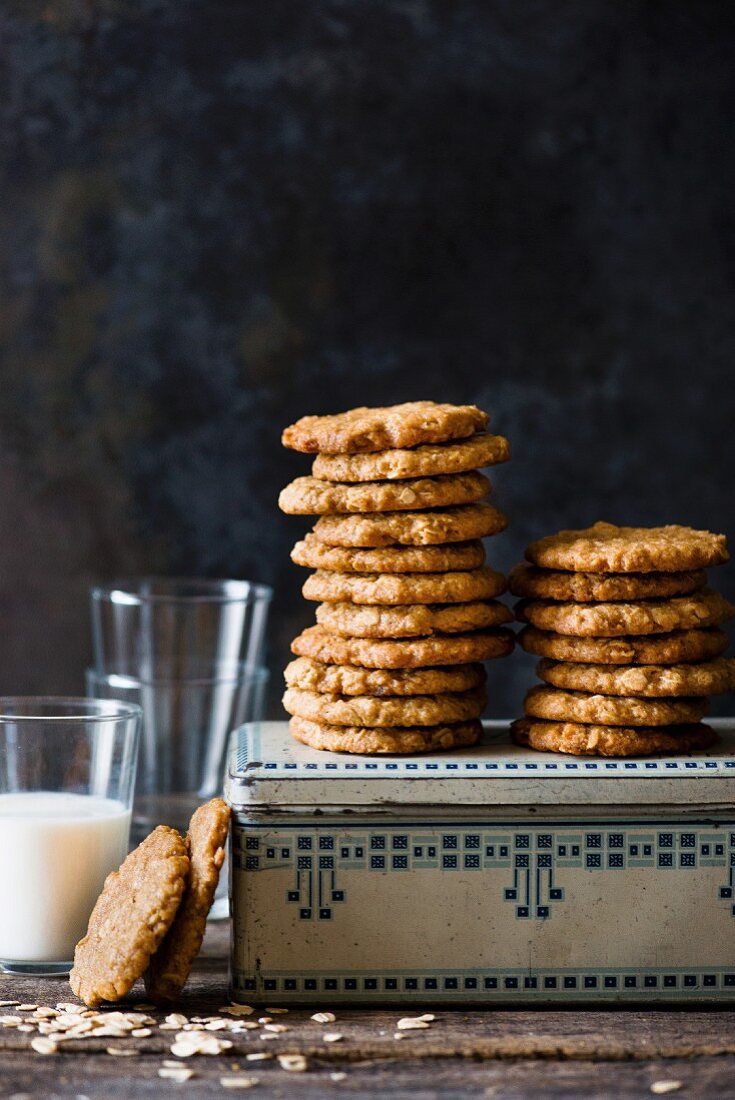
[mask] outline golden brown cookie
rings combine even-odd
[[[575,691],[567,691],[544,685],[532,687],[527,693],[524,704],[524,711],[527,716],[550,720],[610,726],[653,726],[676,725],[698,722],[707,712],[707,700],[702,698],[648,699],[614,696]]]
[[[677,525],[654,528],[636,527],[620,527],[602,521],[586,529],[561,531],[532,543],[526,551],[526,558],[533,564],[547,568],[587,572],[642,573],[659,571],[674,572],[700,569],[723,563],[729,559],[725,536]]]
[[[69,978],[72,991],[90,1007],[95,1007],[104,1001],[116,1001],[125,996],[143,974],[174,920],[189,876],[190,862],[185,843],[176,830],[160,825],[127,857],[119,869],[108,876],[91,915],[86,935],[76,946],[74,964]]]
[[[606,574],[549,570],[523,563],[514,567],[509,576],[509,589],[515,596],[578,602],[635,600],[686,594],[702,588],[705,583],[704,571],[628,574]]]
[[[701,663],[666,665],[640,665],[621,668],[600,664],[567,663],[544,659],[537,666],[537,675],[548,683],[560,688],[618,696],[652,697],[707,696],[735,689],[735,658],[721,658]]]
[[[308,599],[328,602],[347,601],[358,604],[400,605],[422,603],[460,603],[491,598],[502,594],[506,587],[505,577],[486,566],[473,571],[447,572],[435,574],[367,574],[359,575],[329,571],[317,571],[307,579],[302,589],[303,596]]]
[[[588,604],[535,600],[523,601],[516,606],[516,617],[542,630],[582,637],[614,637],[624,635],[656,634],[718,625],[735,615],[735,608],[719,593],[705,589],[685,596],[656,600]]]
[[[214,899],[224,858],[230,820],[230,809],[222,799],[216,798],[195,810],[190,822],[186,842],[191,868],[186,890],[173,922],[161,945],[152,957],[145,975],[146,993],[156,1004],[174,1001],[179,997],[203,941],[207,918]]]
[[[481,716],[487,700],[484,686],[465,692],[403,697],[346,696],[305,691],[288,687],[283,697],[284,708],[289,714],[317,723],[337,726],[378,727],[422,727],[467,721]]]
[[[312,532],[295,545],[291,553],[291,559],[297,564],[313,568],[355,573],[433,573],[476,569],[483,565],[485,558],[484,546],[480,540],[453,543],[448,545],[412,546],[391,546],[366,549],[331,546],[319,540]]]
[[[282,437],[283,445],[295,450],[308,453],[348,454],[365,453],[430,444],[465,438],[485,429],[488,423],[488,415],[472,405],[460,406],[423,401],[419,401],[384,407],[359,407],[340,414],[317,416],[306,416],[284,430]]]
[[[477,471],[461,474],[397,481],[379,481],[356,484],[345,484],[318,480],[312,477],[299,477],[284,488],[279,497],[279,507],[285,513],[303,515],[327,515],[353,513],[363,514],[419,510],[428,508],[454,506],[480,501],[490,493],[491,487],[489,480]]]
[[[673,664],[707,660],[720,655],[727,648],[728,638],[724,632],[716,628],[689,630],[654,636],[633,636],[613,638],[583,638],[539,630],[533,627],[526,627],[518,635],[519,642],[527,652],[561,661],[616,665]]]
[[[490,660],[508,655],[513,649],[515,636],[511,630],[479,631],[468,634],[446,635],[400,640],[380,640],[356,637],[341,637],[316,625],[306,629],[292,641],[292,653],[328,663],[356,665],[376,669],[410,669],[441,665],[453,665]]]
[[[497,509],[486,502],[433,511],[331,516],[322,516],[314,526],[313,533],[317,539],[330,545],[353,547],[388,547],[396,544],[418,546],[458,542],[486,537],[504,530],[508,519]]]
[[[381,605],[360,605],[344,602],[325,603],[317,605],[316,618],[319,625],[337,634],[352,637],[396,639],[441,634],[453,634],[499,626],[512,620],[512,614],[506,606],[496,601],[475,601],[461,604],[437,605],[407,605],[394,607]]]
[[[428,444],[410,449],[386,450],[369,454],[346,455],[342,454],[319,454],[314,461],[312,471],[314,477],[331,481],[350,483],[383,480],[391,480],[459,473],[505,462],[509,457],[508,440],[501,436],[479,433],[461,441],[434,445]]]
[[[394,727],[373,728],[337,726],[313,722],[293,716],[289,723],[290,732],[295,739],[315,749],[360,754],[410,754],[446,750],[475,744],[482,737],[482,727],[479,720],[429,727],[412,728]]]
[[[625,728],[562,722],[543,721],[529,718],[515,720],[511,725],[511,736],[516,743],[538,750],[579,755],[612,757],[643,756],[655,753],[681,754],[709,748],[720,739],[711,728],[703,724],[676,726],[669,730],[647,727]]]
[[[484,667],[479,663],[419,669],[369,669],[358,666],[328,664],[301,656],[292,662],[285,668],[284,677],[288,686],[308,691],[351,696],[394,696],[398,697],[466,691],[484,684],[486,677]]]

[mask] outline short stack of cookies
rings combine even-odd
[[[563,531],[530,544],[526,552],[527,563],[513,568],[509,580],[511,592],[521,598],[515,616],[528,624],[518,636],[522,648],[541,657],[537,670],[543,685],[533,687],[525,697],[525,716],[512,724],[515,742],[537,749],[582,755],[633,756],[662,752],[676,754],[709,747],[718,739],[710,727],[700,723],[708,708],[708,695],[735,688],[735,660],[722,657],[729,641],[719,625],[734,615],[735,609],[723,596],[707,587],[704,569],[729,560],[724,536],[680,526],[649,528],[620,527],[600,522],[585,530]]]
[[[482,538],[504,530],[506,517],[486,501],[491,482],[477,469],[508,460],[508,441],[485,431],[489,417],[475,406],[457,406],[423,401],[383,408],[360,408],[338,415],[304,417],[282,433],[284,446],[316,455],[311,476],[298,478],[283,490],[278,503],[286,513],[319,516],[313,530],[293,548],[292,561],[314,570],[302,588],[305,598],[318,601],[315,625],[304,630],[291,645],[297,658],[287,666],[285,704],[293,737],[315,748],[356,753],[416,753],[474,744],[481,735],[480,717],[486,702],[484,661],[511,653],[514,633],[502,627],[513,615],[496,597],[506,590],[506,578],[486,565]]]

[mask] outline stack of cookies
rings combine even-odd
[[[508,441],[485,431],[489,418],[479,408],[421,401],[384,408],[360,408],[338,415],[305,417],[282,433],[284,446],[316,455],[311,476],[299,478],[282,491],[278,504],[286,513],[320,516],[312,531],[293,548],[292,560],[314,570],[302,588],[305,598],[317,601],[316,624],[302,632],[291,645],[297,659],[286,668],[285,704],[293,737],[315,748],[360,753],[413,753],[473,744],[481,737],[480,717],[486,703],[484,660],[507,655],[513,649],[513,633],[501,627],[513,618],[507,607],[494,599],[506,589],[506,579],[486,565],[482,538],[505,529],[506,517],[486,501],[491,482],[476,469],[508,460]]]
[[[684,752],[709,747],[718,739],[710,727],[702,724],[710,694],[735,688],[735,660],[721,657],[729,641],[719,626],[735,613],[731,603],[707,587],[704,569],[728,560],[725,536],[678,526],[655,528],[620,527],[600,522],[585,530],[563,531],[530,544],[525,554],[530,564],[519,565],[510,574],[510,590],[522,599],[515,610],[518,619],[528,624],[518,637],[524,649],[543,658],[536,669],[543,685],[531,688],[525,699],[525,717],[512,724],[514,740],[536,749],[584,755],[623,756]]]

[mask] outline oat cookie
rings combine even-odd
[[[618,756],[642,756],[657,753],[686,753],[709,748],[720,740],[711,728],[703,724],[676,726],[670,730],[647,727],[625,728],[562,722],[542,721],[530,718],[515,720],[510,727],[514,742],[542,751],[557,752],[580,755],[613,757]]]
[[[619,668],[601,664],[567,663],[544,659],[537,665],[537,675],[546,682],[560,688],[618,696],[657,697],[703,696],[735,690],[735,658],[720,658],[702,663],[665,665],[641,665]]]
[[[370,669],[352,665],[327,664],[302,656],[291,662],[285,669],[284,677],[288,686],[307,691],[352,696],[394,696],[398,697],[468,691],[483,684],[486,678],[484,667],[479,663],[419,669]]]
[[[647,699],[605,695],[574,691],[567,691],[544,685],[530,688],[525,698],[524,711],[527,716],[556,721],[564,721],[611,726],[655,726],[674,725],[698,722],[707,712],[707,700],[702,698]]]
[[[480,433],[462,441],[433,445],[429,444],[409,449],[387,450],[375,453],[354,455],[320,454],[314,460],[312,471],[314,477],[331,481],[349,483],[382,480],[391,480],[459,473],[505,462],[509,457],[508,440],[501,436]]]
[[[389,512],[381,514],[322,516],[314,526],[313,533],[317,539],[331,545],[351,547],[388,547],[396,544],[418,546],[458,542],[486,537],[504,530],[508,519],[497,509],[486,503],[477,503],[434,511],[406,512]]]
[[[529,625],[518,634],[519,643],[527,652],[561,661],[618,665],[673,664],[707,660],[720,655],[728,647],[728,637],[721,629],[709,628],[673,632],[665,635],[609,638],[583,638],[539,630]]]
[[[318,480],[312,477],[299,477],[284,488],[279,497],[279,507],[284,513],[302,515],[364,514],[416,510],[429,508],[453,506],[476,502],[485,498],[491,491],[490,481],[480,472],[467,473],[396,481],[379,481],[356,484],[345,484]]]
[[[448,545],[414,546],[393,546],[365,549],[331,546],[319,540],[312,532],[295,545],[291,553],[291,559],[297,564],[312,568],[354,573],[432,573],[471,570],[481,567],[486,559],[483,543],[479,540],[453,543]]]
[[[329,571],[318,571],[309,577],[302,588],[302,594],[307,599],[323,601],[347,601],[358,604],[374,604],[397,605],[424,603],[458,603],[491,598],[502,594],[507,586],[504,576],[487,567],[471,571],[449,572],[434,574],[367,574],[359,575]]]
[[[188,884],[172,925],[160,946],[151,959],[145,975],[145,985],[148,996],[156,1003],[168,1003],[178,998],[186,982],[193,962],[199,952],[204,936],[208,914],[213,902],[224,858],[230,820],[230,809],[222,799],[216,798],[197,809],[191,819],[186,841],[191,867]]]
[[[384,407],[359,407],[340,414],[319,416],[306,416],[284,430],[281,440],[284,446],[306,453],[348,454],[373,452],[435,443],[464,438],[486,429],[489,417],[473,405],[458,406],[427,401],[419,401]]]
[[[312,748],[331,751],[364,754],[409,754],[445,750],[475,744],[482,737],[482,727],[479,720],[429,727],[412,728],[394,727],[373,728],[336,726],[309,721],[293,716],[288,724],[293,737]]]
[[[283,697],[283,705],[288,713],[314,722],[338,726],[381,727],[421,727],[465,721],[480,717],[487,701],[485,689],[481,687],[464,692],[394,698],[368,696],[346,697],[334,694],[321,694],[288,687]]]
[[[90,1007],[95,1007],[104,1001],[116,1001],[125,996],[142,975],[172,924],[184,893],[190,870],[190,862],[185,843],[176,830],[160,825],[125,859],[119,870],[108,875],[90,918],[86,936],[76,945],[74,965],[69,978],[72,991]]]
[[[460,604],[436,605],[415,604],[394,607],[383,605],[360,605],[344,602],[322,603],[316,609],[317,624],[337,634],[353,637],[394,639],[441,634],[452,634],[498,626],[512,620],[512,614],[506,606],[496,601],[475,601]]]
[[[512,594],[525,597],[581,602],[635,600],[686,594],[702,588],[705,583],[704,571],[628,574],[607,574],[550,570],[523,563],[513,568],[509,576],[509,587]]]
[[[516,616],[542,630],[583,637],[614,637],[624,635],[655,634],[717,625],[732,617],[735,609],[721,594],[705,589],[685,596],[656,600],[587,604],[536,600],[524,601],[516,606]]]
[[[729,559],[725,536],[676,525],[655,528],[622,527],[600,521],[588,529],[565,530],[532,543],[526,551],[526,558],[534,564],[548,568],[589,572],[638,573],[694,570],[723,563]]]
[[[398,640],[380,640],[356,637],[343,637],[332,633],[319,626],[311,626],[293,640],[291,647],[293,653],[327,663],[356,665],[371,669],[411,669],[478,662],[507,656],[513,650],[515,634],[509,630],[481,631],[465,634],[446,635]]]

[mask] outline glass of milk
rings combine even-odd
[[[71,970],[75,945],[86,932],[88,920],[107,875],[118,867],[127,854],[142,708],[121,701],[42,697],[0,697],[0,970],[21,975],[61,975]]]

